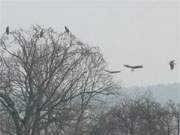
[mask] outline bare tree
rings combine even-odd
[[[112,92],[112,80],[111,75],[103,71],[105,70],[106,64],[104,59],[98,48],[88,46],[79,41],[74,35],[67,33],[56,33],[52,28],[45,29],[39,26],[33,26],[30,31],[21,30],[11,30],[10,35],[3,34],[0,40],[1,51],[0,62],[0,102],[4,110],[10,117],[14,125],[16,130],[14,134],[19,135],[39,135],[42,133],[48,134],[53,127],[57,126],[62,132],[67,128],[69,124],[74,122],[76,123],[75,132],[76,135],[81,121],[83,117],[84,111],[95,96],[99,94],[107,94]],[[71,108],[75,102],[79,102],[81,111],[76,119],[71,118],[73,112]],[[43,30],[43,34],[39,35]]]
[[[118,105],[114,106],[111,110],[105,113],[99,118],[99,122],[95,125],[91,132],[91,135],[145,135],[179,135],[179,112],[180,112],[177,105],[172,102],[168,102],[165,107],[161,104],[155,101],[148,95],[141,95],[143,96],[139,96],[134,99],[129,98],[125,97],[120,100]]]
[[[180,133],[180,108],[178,104],[176,105],[173,101],[169,100],[171,101],[168,101],[165,107],[164,107],[167,112],[168,110],[168,113],[171,117],[172,118],[168,120],[172,120],[168,122],[165,123],[168,123],[169,127],[168,125],[168,135],[172,135],[171,134],[175,135],[179,135]]]

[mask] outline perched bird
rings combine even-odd
[[[104,71],[109,73],[112,74],[120,73],[122,71],[114,71],[104,70]]]
[[[65,27],[65,32],[69,33],[70,31],[65,25],[64,29]]]
[[[40,37],[43,37],[44,32],[43,29],[40,31]]]
[[[175,64],[175,60],[171,60],[169,63],[171,71],[172,70],[173,70],[176,63]]]
[[[143,68],[143,65],[129,66],[131,65],[123,65],[128,68],[130,68],[133,72],[135,69],[142,68]]]
[[[9,26],[7,26],[6,29],[6,34],[9,35],[10,31],[9,30]]]

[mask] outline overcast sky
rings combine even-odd
[[[0,33],[4,32],[5,27],[9,24],[10,29],[19,28],[19,27],[27,29],[33,24],[39,24],[46,27],[53,27],[56,31],[63,32],[64,30],[64,25],[68,26],[72,33],[74,34],[84,42],[94,46],[99,46],[103,54],[109,65],[109,70],[123,70],[120,74],[114,76],[117,82],[121,82],[123,86],[142,85],[147,85],[163,83],[167,83],[180,82],[180,6],[180,2],[177,0],[35,0],[11,0],[13,1],[5,0],[0,0]],[[145,68],[133,72],[123,67],[123,64],[130,64],[134,65],[139,64],[143,64]],[[168,64],[171,59],[175,59],[177,64],[174,71],[170,71]]]

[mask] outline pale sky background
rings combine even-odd
[[[32,24],[39,24],[46,27],[53,27],[56,31],[63,32],[64,30],[64,25],[68,26],[72,33],[74,34],[84,42],[94,46],[99,46],[103,54],[109,65],[109,70],[122,70],[121,74],[114,75],[114,79],[122,84],[122,86],[142,85],[163,84],[178,82],[180,82],[180,6],[180,1],[176,0],[30,0],[0,0],[0,33],[4,32],[6,26],[9,25],[10,29],[21,28],[29,29]],[[123,67],[123,64],[143,64],[145,68],[133,72]],[[171,59],[175,59],[177,64],[175,70],[171,71],[168,64]]]

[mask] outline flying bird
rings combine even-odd
[[[109,73],[112,74],[120,73],[122,71],[114,71],[104,70],[104,71]]]
[[[9,30],[9,26],[7,26],[6,29],[6,34],[9,35],[10,31]]]
[[[128,65],[124,65],[124,67],[130,68],[133,72],[134,70],[139,68],[143,68],[143,65],[138,65],[134,66]]]
[[[169,63],[171,71],[172,70],[173,70],[176,63],[175,64],[175,60],[171,60]]]
[[[43,29],[40,31],[40,37],[43,37],[44,32]]]
[[[69,33],[71,31],[65,26],[64,25],[65,31],[65,32]]]

